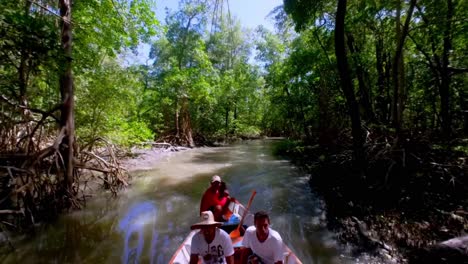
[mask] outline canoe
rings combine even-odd
[[[190,261],[190,256],[191,242],[192,238],[199,230],[192,230],[184,240],[178,248],[174,254],[168,264],[188,264]],[[283,253],[284,257],[283,262],[285,264],[303,264],[299,259],[283,241]],[[237,202],[229,204],[229,208],[233,214],[239,216],[243,215],[246,209],[241,203]],[[234,246],[235,252],[242,247],[242,242],[243,236],[232,241]],[[253,214],[248,213],[244,220],[244,224],[248,226],[253,225]],[[232,226],[222,226],[221,229],[231,229],[232,231]],[[201,263],[201,259],[200,257],[199,263]],[[237,264],[243,264],[241,263],[234,263]]]

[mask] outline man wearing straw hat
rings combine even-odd
[[[212,211],[205,211],[201,213],[201,222],[195,224],[191,226],[191,230],[200,229],[193,237],[191,243],[191,247],[190,264],[197,264],[201,256],[204,264],[234,264],[234,249],[229,235],[224,230],[217,228],[223,224],[220,222],[215,222]]]

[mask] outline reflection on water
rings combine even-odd
[[[190,226],[198,220],[199,201],[213,174],[218,174],[226,181],[231,194],[246,205],[253,188],[258,192],[251,206],[252,211],[265,210],[270,211],[272,227],[282,235],[283,239],[305,264],[332,263],[343,263],[346,257],[339,257],[343,252],[338,250],[332,236],[324,226],[325,220],[320,200],[315,197],[308,186],[308,176],[293,166],[289,162],[272,156],[272,141],[248,141],[234,146],[215,148],[200,148],[174,153],[158,162],[156,169],[137,172],[130,188],[120,194],[117,199],[112,199],[108,193],[101,194],[89,201],[87,208],[63,216],[55,223],[40,228],[34,238],[18,238],[13,241],[16,251],[12,253],[0,256],[1,263],[153,263],[162,264],[167,263],[190,230]],[[355,263],[356,259],[350,258],[350,263]]]
[[[144,236],[145,232],[144,227],[147,225],[151,225],[150,231],[152,235],[151,239],[150,256],[151,263],[154,263],[154,258],[157,238],[158,236],[154,224],[157,218],[157,208],[153,203],[147,202],[142,202],[131,207],[126,216],[120,220],[118,228],[124,235],[124,249],[122,257],[122,263],[138,263],[138,260],[141,259],[144,243]],[[135,239],[136,241],[136,245],[134,245]]]

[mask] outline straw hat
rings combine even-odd
[[[201,218],[200,216],[201,222],[195,224],[191,226],[191,228],[192,230],[197,229],[199,229],[205,226],[212,226],[214,225],[218,227],[222,225],[222,224],[223,223],[214,221],[214,217],[212,212],[210,211],[205,211],[201,213]]]
[[[220,176],[216,175],[214,175],[211,180],[211,184],[212,183],[216,181],[221,182],[221,180]]]

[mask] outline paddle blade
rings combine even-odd
[[[252,201],[256,194],[256,192],[257,191],[253,190],[252,194],[248,202],[248,204],[244,211],[244,212],[237,228],[238,229],[233,230],[230,234],[231,239],[233,239],[237,238],[241,236],[240,231],[241,226],[242,228],[243,222],[250,208]]]
[[[229,234],[231,239],[235,239],[241,236],[240,233],[239,226],[238,228],[234,230]]]

